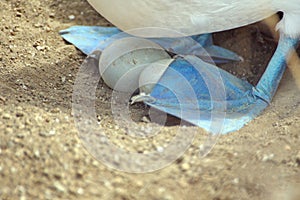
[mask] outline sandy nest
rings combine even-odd
[[[198,133],[192,144],[184,154],[170,165],[160,170],[144,174],[127,173],[109,168],[102,162],[97,160],[87,152],[78,136],[78,132],[72,111],[72,102],[73,86],[81,64],[85,58],[76,48],[62,40],[57,32],[73,25],[96,25],[111,26],[83,0],[33,0],[29,1],[13,0],[1,0],[0,5],[1,11],[0,42],[0,199],[140,199],[163,199],[167,200],[188,199],[300,199],[299,191],[300,183],[300,95],[295,76],[296,70],[287,69],[274,100],[264,113],[239,131],[220,137],[211,152],[205,158],[199,158],[199,147],[205,133],[199,128],[191,126],[184,127],[187,135],[196,131]],[[255,24],[246,27],[214,35],[216,43],[237,52],[245,58],[245,62],[221,66],[230,72],[255,84],[259,79],[277,44],[265,33],[263,24]],[[162,128],[160,134],[150,139],[131,139],[128,134],[113,121],[110,105],[111,90],[100,81],[98,87],[96,106],[99,125],[106,131],[111,142],[130,151],[144,154],[153,150],[162,151],[163,145],[172,139],[179,126],[175,118],[170,120],[176,122]],[[136,126],[145,130],[149,126],[159,126],[154,122],[148,122],[144,119],[147,111],[142,104],[131,107],[133,119],[137,122]],[[108,152],[108,156],[115,158],[113,152]]]

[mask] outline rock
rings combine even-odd
[[[70,15],[68,16],[69,20],[74,20],[76,17],[74,15]]]
[[[80,187],[79,187],[76,192],[78,195],[83,195],[84,193],[84,189]]]
[[[104,182],[104,186],[109,189],[113,189],[113,187],[111,183],[112,182],[110,182],[106,180]]]
[[[26,196],[25,195],[21,195],[23,196],[20,196],[20,200],[27,200]]]
[[[5,112],[2,116],[2,117],[4,120],[8,120],[12,118],[10,114],[6,113]]]
[[[40,158],[40,154],[39,150],[35,150],[34,153],[35,158]]]
[[[156,147],[156,150],[160,153],[162,153],[164,150],[164,148],[160,146]]]
[[[16,17],[21,17],[22,15],[22,13],[20,12],[16,12]]]
[[[26,133],[22,132],[21,132],[17,134],[17,138],[23,139],[24,137],[25,139]]]
[[[185,171],[189,170],[190,169],[190,165],[187,163],[183,163],[181,166],[181,168]]]
[[[116,185],[122,185],[124,182],[122,178],[123,177],[117,177],[113,179],[113,184]]]
[[[167,190],[163,187],[159,187],[161,188],[158,188],[158,193],[162,194],[163,193]]]
[[[150,119],[148,118],[149,117],[143,116],[141,120],[142,122],[147,123],[151,123]]]
[[[49,16],[51,18],[55,18],[55,13],[50,13]]]
[[[48,132],[40,132],[39,135],[43,137],[50,137],[56,135],[56,131],[55,130],[51,130]]]
[[[8,127],[5,129],[5,133],[11,135],[9,134],[13,134],[14,130],[12,128]]]
[[[274,154],[270,154],[268,155],[264,155],[262,159],[263,162],[266,162],[272,160],[274,158]]]
[[[239,184],[240,180],[239,182],[239,178],[235,178],[232,182],[234,182],[232,183],[236,185]]]
[[[292,148],[288,145],[286,145],[285,148],[286,151],[290,151],[291,149]]]
[[[66,191],[66,189],[60,182],[56,181],[56,183],[55,181],[53,185],[56,190],[60,192],[65,193]]]

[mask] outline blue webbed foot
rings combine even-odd
[[[224,134],[238,130],[261,113],[269,104],[275,93],[286,67],[286,60],[291,50],[298,46],[299,40],[290,38],[282,35],[279,42],[277,49],[259,83],[255,87],[246,81],[242,80],[211,64],[202,61],[194,56],[186,56],[175,60],[166,71],[158,83],[153,89],[150,95],[152,97],[151,102],[144,102],[147,104],[158,109],[201,127],[210,132],[217,134]]]
[[[59,33],[65,40],[74,45],[85,54],[88,55],[92,53],[100,42],[104,41],[110,38],[114,35],[121,33],[122,32],[118,29],[114,27],[89,26],[73,26],[67,29],[63,30],[62,29]]]
[[[185,55],[195,55],[199,57],[203,60],[207,62],[221,63],[225,63],[237,61],[242,61],[241,57],[231,51],[215,45],[213,45],[212,38],[212,34],[204,34],[191,37],[193,40],[189,38],[156,38],[149,39],[155,42],[162,45],[165,49],[174,54]],[[73,44],[80,50],[87,55],[93,52],[96,48],[99,50],[104,50],[106,46],[99,47],[99,44],[102,42],[107,45],[106,40],[111,39],[118,34],[120,34],[124,37],[130,37],[130,35],[124,33],[115,27],[88,26],[87,26],[74,26],[59,32],[62,37],[67,41]],[[119,39],[117,36],[115,39]]]
[[[203,35],[192,36],[193,39],[198,42],[204,47],[208,54],[213,60],[216,64],[223,63],[227,63],[231,62],[242,61],[243,59],[242,57],[231,51],[226,49],[219,46],[214,45],[213,42],[212,38],[212,34],[201,34]]]

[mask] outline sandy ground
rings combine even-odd
[[[83,0],[33,0],[29,1],[13,0],[0,0],[0,6],[0,139],[0,199],[121,199],[175,199],[212,199],[216,200],[227,199],[282,199],[293,200],[300,199],[299,191],[300,185],[300,140],[299,136],[300,124],[300,94],[295,79],[294,70],[288,70],[285,74],[274,100],[264,113],[239,131],[220,137],[212,151],[204,159],[198,156],[201,136],[196,136],[194,142],[184,155],[167,167],[147,174],[132,174],[111,169],[91,156],[81,144],[72,113],[72,97],[73,87],[80,65],[86,57],[71,45],[64,42],[57,32],[72,25],[110,25]],[[222,66],[232,73],[253,83],[257,83],[276,45],[260,30],[261,24],[256,24],[251,26],[214,35],[217,43],[237,52],[245,58],[245,62]],[[112,122],[109,100],[112,92],[100,81],[96,107],[100,124],[108,133],[112,141],[118,145],[127,147],[127,134]],[[171,125],[162,129],[156,142],[169,141],[174,135],[179,125]],[[154,124],[142,122],[145,110],[141,104],[131,108],[138,127]],[[140,141],[132,150],[142,154],[153,147],[149,141]],[[186,134],[197,132],[201,135],[206,135],[199,127],[186,126]]]

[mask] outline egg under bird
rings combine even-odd
[[[277,28],[283,33],[290,37],[296,38],[300,36],[300,0],[290,0],[286,1],[280,0],[260,0],[256,1],[246,0],[215,0],[211,1],[203,0],[109,0],[88,0],[93,7],[102,15],[112,23],[124,31],[135,29],[154,27],[173,30],[186,35],[192,35],[222,31],[250,24],[261,20],[279,11],[284,13],[283,19],[278,23]],[[165,32],[143,32],[143,37],[171,37]]]

